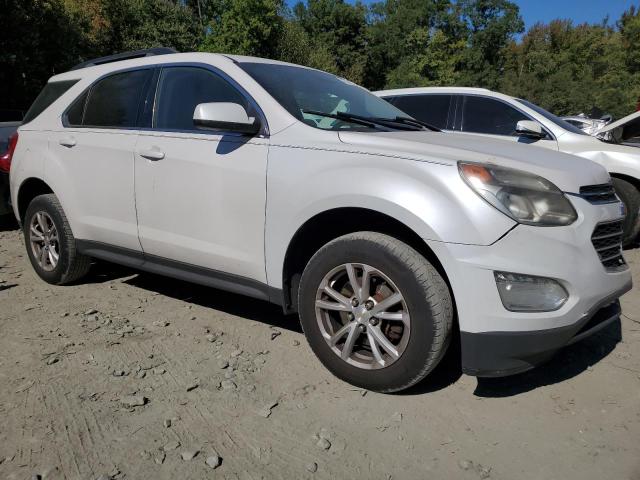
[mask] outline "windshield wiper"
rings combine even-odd
[[[442,130],[426,122],[412,118],[398,116],[393,119],[393,123],[394,122],[410,125],[414,125],[424,127],[432,131],[437,132],[442,132]]]
[[[349,114],[342,112],[331,113],[313,110],[307,110],[305,109],[301,111],[307,114],[321,116],[329,118],[332,118],[351,123],[366,126],[372,128],[379,128],[379,125],[386,126],[369,118]]]
[[[363,125],[371,127],[379,126],[398,129],[402,125],[406,130],[408,126],[412,130],[422,130],[427,129],[433,131],[440,132],[441,130],[429,124],[412,118],[399,116],[393,118],[371,117],[362,116],[345,112],[330,113],[312,110],[302,110],[304,113],[328,117]]]

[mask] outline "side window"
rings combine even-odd
[[[527,116],[516,109],[500,101],[491,98],[476,96],[465,96],[463,104],[462,125],[462,131],[467,132],[510,136],[515,135],[516,125],[519,120],[530,120]]]
[[[444,94],[432,94],[428,95],[408,95],[396,97],[393,102],[394,106],[405,112],[416,119],[426,122],[438,128],[443,129],[447,129],[449,112],[452,96]]]
[[[149,69],[119,73],[109,76],[101,80],[92,87],[86,105],[82,126],[91,126],[120,128],[135,127],[137,119],[140,100],[145,88],[146,83],[153,71]]]
[[[81,96],[76,99],[66,113],[66,121],[68,125],[73,126],[80,126],[82,125],[85,106],[88,95],[88,89]]]
[[[244,96],[233,86],[223,78],[208,70],[196,67],[169,67],[162,70],[160,77],[156,101],[156,111],[153,125],[155,129],[174,130],[195,130],[193,122],[193,116],[196,106],[201,103],[224,102],[238,103],[247,108],[247,102]]]
[[[75,84],[79,80],[70,80],[66,81],[50,82],[46,84],[29,109],[23,119],[23,125],[31,121],[38,116]]]

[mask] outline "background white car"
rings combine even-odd
[[[640,112],[635,112],[614,122],[607,123],[592,133],[599,138],[610,143],[621,144],[635,147],[640,146]]]
[[[624,143],[639,135],[640,117],[635,114],[608,125],[598,132],[607,140],[590,135],[538,106],[527,101],[485,89],[456,87],[424,87],[380,91],[375,93],[415,118],[446,131],[487,136],[553,149],[583,157],[600,163],[610,172],[616,192],[626,207],[624,246],[629,246],[637,240],[640,229],[640,149]]]
[[[573,125],[582,130],[586,133],[593,135],[597,132],[603,128],[608,124],[612,122],[612,118],[609,114],[602,118],[590,118],[583,114],[580,115],[561,117],[561,119]]]

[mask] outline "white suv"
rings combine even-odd
[[[592,136],[577,127],[530,102],[497,92],[479,88],[453,87],[422,87],[380,91],[374,93],[413,117],[450,132],[485,136],[547,148],[579,156],[599,163],[605,167],[612,177],[616,192],[625,205],[627,213],[624,223],[623,245],[630,246],[640,240],[640,150],[637,145],[625,143],[640,135],[640,115],[634,114],[604,127]]]
[[[14,211],[23,226],[28,257],[39,276],[54,285],[76,281],[87,272],[93,257],[274,302],[289,312],[298,311],[308,342],[323,364],[340,378],[364,388],[387,392],[402,390],[421,380],[436,366],[459,328],[464,372],[476,375],[506,375],[526,370],[549,358],[555,351],[617,320],[620,310],[618,297],[631,288],[631,276],[620,249],[622,211],[604,167],[572,156],[482,138],[433,132],[361,87],[325,72],[263,59],[203,53],[154,54],[128,60],[103,59],[51,78],[29,113],[12,154],[10,177]],[[596,202],[590,192],[602,192]]]

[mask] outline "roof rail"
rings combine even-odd
[[[93,66],[105,64],[125,60],[160,55],[178,53],[176,49],[164,47],[158,47],[154,48],[132,51],[125,52],[89,60],[76,65],[69,70],[76,70]]]

